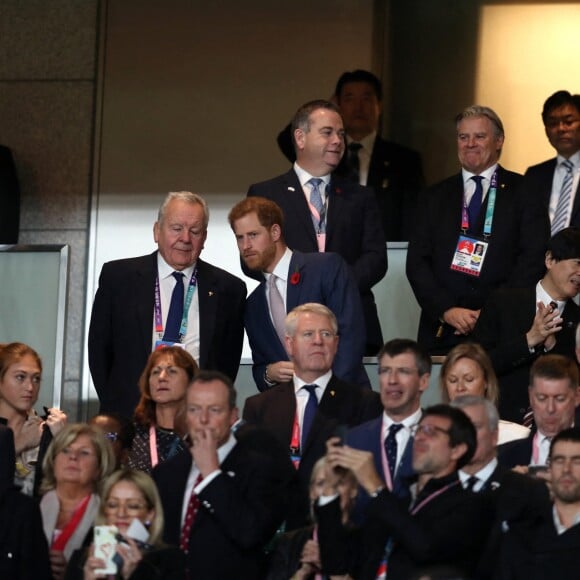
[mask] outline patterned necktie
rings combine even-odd
[[[301,449],[303,449],[306,442],[316,414],[318,406],[318,400],[316,394],[316,384],[312,384],[310,385],[305,385],[301,388],[309,392],[309,397],[304,411],[301,438]]]
[[[481,208],[483,196],[482,176],[474,176],[471,178],[475,183],[475,190],[471,199],[468,207],[469,221],[470,230],[475,229],[476,222]]]
[[[396,472],[397,452],[398,448],[397,444],[396,435],[404,426],[401,424],[392,424],[390,428],[384,443],[389,470],[391,478],[391,482],[394,482],[395,472]]]
[[[182,529],[180,539],[180,549],[187,554],[189,547],[189,539],[191,528],[195,520],[200,503],[198,498],[194,491],[196,486],[203,480],[201,472],[196,479],[190,496]]]
[[[175,271],[172,274],[176,281],[172,294],[164,332],[163,340],[171,342],[179,342],[180,338],[179,337],[184,308],[184,273]]]
[[[318,217],[313,213],[312,217],[314,228],[317,233],[326,233],[326,221],[325,216],[326,210],[322,198],[321,192],[319,188],[323,181],[321,178],[311,178],[308,182],[312,188],[310,194],[310,203],[316,210]]]
[[[360,177],[360,165],[359,152],[362,147],[360,143],[355,142],[351,142],[347,148],[347,166],[349,171],[347,176],[354,182],[359,183]]]
[[[562,185],[551,227],[551,235],[554,235],[565,227],[568,221],[569,208],[574,176],[573,170],[574,166],[572,162],[568,160],[563,160],[562,165],[566,171]]]
[[[268,279],[267,283],[269,296],[270,307],[273,323],[279,338],[283,346],[285,343],[285,324],[286,312],[282,296],[276,284],[277,276],[273,274],[271,274]]]

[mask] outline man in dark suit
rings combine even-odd
[[[468,463],[476,449],[476,434],[473,424],[463,412],[447,405],[436,405],[426,409],[416,430],[413,446],[413,466],[418,478],[410,508],[389,490],[375,468],[372,454],[339,444],[336,438],[329,440],[327,458],[330,466],[351,469],[360,484],[372,498],[367,510],[368,516],[357,538],[339,524],[340,511],[336,494],[336,470],[327,470],[323,494],[316,511],[319,524],[319,540],[322,566],[330,575],[349,572],[351,577],[362,580],[378,578],[388,568],[388,579],[406,579],[418,576],[418,571],[431,566],[451,566],[456,574],[472,577],[491,524],[487,498],[481,494],[470,494],[461,487],[456,470]]]
[[[575,332],[580,319],[580,308],[573,300],[580,288],[580,228],[571,227],[560,231],[551,238],[545,258],[546,275],[532,287],[516,289],[499,289],[493,292],[485,304],[474,330],[473,338],[482,345],[489,354],[499,380],[500,390],[499,407],[502,418],[521,423],[528,406],[529,370],[534,360],[546,353],[561,354],[571,357],[575,357]]]
[[[293,377],[266,392],[247,398],[242,417],[250,424],[261,426],[271,431],[290,453],[297,467],[305,499],[312,469],[318,459],[325,454],[325,442],[333,433],[337,426],[354,426],[379,415],[381,407],[378,395],[369,389],[340,380],[332,371],[339,341],[336,318],[332,312],[323,305],[314,303],[298,306],[286,316],[286,347],[293,365]]]
[[[347,152],[337,169],[337,174],[374,190],[381,213],[383,228],[386,240],[391,241],[408,241],[412,229],[416,199],[424,184],[421,157],[417,152],[391,141],[384,139],[378,134],[382,103],[382,88],[380,80],[372,73],[366,70],[356,69],[342,74],[338,80],[333,98],[337,102],[344,124]],[[289,125],[278,135],[278,143],[285,156],[293,163],[296,159],[291,133],[291,126]]]
[[[491,291],[500,286],[519,287],[534,283],[542,276],[548,221],[539,204],[529,203],[516,192],[522,177],[499,166],[498,162],[504,140],[503,126],[497,114],[487,107],[470,106],[456,118],[458,155],[462,168],[462,172],[424,191],[418,206],[416,228],[409,245],[406,268],[408,278],[421,308],[418,339],[432,354],[446,354],[454,345],[467,339],[474,329],[481,307]]]
[[[236,394],[232,383],[224,374],[214,371],[200,371],[188,388],[186,418],[191,448],[158,465],[152,473],[158,487],[165,515],[164,542],[180,546],[187,554],[188,577],[208,580],[218,578],[261,578],[264,572],[264,547],[283,520],[286,510],[287,474],[294,473],[289,460],[281,449],[278,457],[268,434],[262,433],[263,445],[257,445],[255,434],[236,438],[231,430],[238,417],[235,401]]]
[[[381,416],[355,427],[348,432],[346,441],[349,446],[361,450],[370,451],[373,455],[375,468],[394,495],[409,500],[409,488],[415,476],[412,466],[413,428],[421,418],[420,398],[429,386],[431,367],[431,360],[426,350],[414,341],[407,339],[393,339],[385,344],[378,355],[378,369],[383,412]],[[361,513],[370,499],[364,490],[360,490],[357,500],[357,513]]]
[[[18,243],[20,211],[20,193],[18,181],[12,155],[10,149],[0,145],[0,244],[14,244]]]
[[[550,441],[561,431],[574,426],[576,409],[580,401],[579,373],[576,361],[568,357],[556,354],[548,354],[537,359],[533,364],[530,371],[529,401],[533,413],[535,428],[527,438],[506,443],[500,446],[498,458],[501,465],[511,468],[518,467],[518,471],[528,474],[528,466],[540,466],[533,469],[545,469],[549,455]]]
[[[206,238],[209,215],[206,203],[201,196],[187,192],[169,193],[162,205],[154,229],[154,237],[159,250],[151,255],[105,263],[102,270],[91,316],[88,345],[90,370],[99,399],[101,412],[114,411],[131,418],[139,397],[138,380],[153,349],[164,344],[183,344],[202,369],[218,369],[234,380],[238,371],[243,341],[243,318],[246,287],[242,281],[227,272],[199,259]]]
[[[284,219],[280,208],[273,202],[265,198],[249,197],[236,204],[229,213],[229,221],[236,238],[241,257],[248,268],[263,274],[261,283],[248,298],[246,306],[245,326],[252,351],[253,363],[253,375],[259,390],[263,391],[277,383],[292,380],[293,368],[285,348],[284,322],[285,314],[300,304],[311,302],[323,303],[336,315],[340,337],[337,356],[333,370],[338,377],[344,380],[368,385],[369,381],[362,363],[364,348],[364,324],[359,297],[354,280],[345,262],[337,254],[329,253],[304,254],[291,250],[287,247],[282,234]]]
[[[387,257],[385,240],[380,221],[380,212],[373,192],[352,182],[335,178],[332,172],[337,168],[344,153],[344,134],[343,123],[336,107],[328,101],[318,100],[302,105],[295,115],[292,124],[292,133],[297,159],[292,169],[285,174],[264,182],[252,185],[249,189],[248,196],[259,196],[267,198],[278,204],[282,210],[285,219],[283,234],[287,244],[293,250],[304,252],[337,252],[351,268],[361,296],[367,336],[365,354],[374,356],[383,344],[382,335],[375,302],[371,289],[383,278],[387,270]]]
[[[514,498],[511,515],[505,519],[503,539],[504,548],[501,559],[502,578],[547,580],[555,578],[566,580],[572,580],[578,578],[578,552],[580,548],[580,528],[578,517],[580,510],[580,466],[578,462],[580,455],[580,431],[576,428],[564,430],[554,437],[551,445],[548,471],[554,503],[549,503],[540,516],[530,523],[521,505],[524,498]]]
[[[557,153],[556,157],[528,168],[524,176],[522,188],[527,198],[537,200],[542,206],[546,215],[549,215],[552,235],[561,229],[571,225],[580,227],[580,198],[578,194],[580,179],[580,95],[571,95],[568,91],[560,90],[549,97],[544,103],[542,117],[547,138]]]

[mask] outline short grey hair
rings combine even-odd
[[[489,119],[493,126],[495,137],[505,137],[503,123],[497,113],[490,108],[485,106],[475,105],[471,105],[458,114],[455,119],[456,127],[463,120],[467,118],[482,117]]]
[[[305,303],[294,308],[291,312],[287,314],[285,321],[285,335],[292,338],[295,334],[299,315],[307,313],[316,314],[325,316],[329,319],[332,329],[335,334],[338,334],[338,323],[335,314],[327,307],[319,303]]]
[[[474,406],[484,407],[489,427],[491,431],[497,431],[499,427],[499,414],[495,405],[489,400],[479,396],[471,395],[466,395],[455,398],[450,404],[453,407],[458,408],[463,410],[467,407],[476,407]]]
[[[207,203],[201,195],[186,191],[181,191],[179,192],[169,192],[159,209],[158,214],[158,222],[161,224],[164,218],[166,209],[169,203],[174,200],[178,200],[190,204],[198,204],[202,206],[204,216],[203,221],[204,229],[207,229],[209,221],[209,209]]]

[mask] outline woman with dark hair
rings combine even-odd
[[[37,352],[27,345],[19,342],[0,345],[0,416],[12,430],[14,435],[16,459],[15,484],[27,495],[37,495],[42,477],[41,465],[46,450],[52,439],[65,425],[67,416],[57,408],[48,408],[46,418],[40,418],[33,408],[37,401],[41,382],[42,362]]]
[[[153,352],[150,356],[139,382],[141,397],[135,413],[135,435],[127,463],[129,467],[150,473],[157,464],[170,458],[185,448],[181,435],[184,431],[185,396],[188,386],[199,369],[195,361],[187,351],[179,347],[164,347]]]
[[[114,470],[115,460],[112,448],[99,428],[82,423],[67,425],[54,439],[46,452],[43,464],[43,479],[40,492],[44,493],[40,503],[45,536],[50,547],[51,568],[54,580],[59,580],[63,577],[66,565],[72,553],[90,540],[94,521],[100,502],[98,491],[100,484]]]

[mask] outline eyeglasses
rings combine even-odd
[[[107,500],[104,505],[104,511],[109,512],[116,512],[120,510],[135,514],[147,509],[147,505],[137,500],[129,500],[125,502],[120,502],[116,500]]]
[[[105,434],[104,432],[104,437],[109,440],[113,442],[117,441],[118,437],[119,439],[119,434],[115,432],[106,432]]]
[[[301,333],[296,335],[299,338],[305,342],[309,343],[314,341],[317,336],[319,336],[321,340],[325,342],[333,340],[338,334],[332,332],[328,330],[322,330],[320,331],[305,331]]]
[[[418,424],[411,427],[411,432],[413,436],[416,436],[419,432],[426,437],[431,438],[435,437],[438,433],[442,433],[448,435],[450,434],[450,431],[430,424]]]

